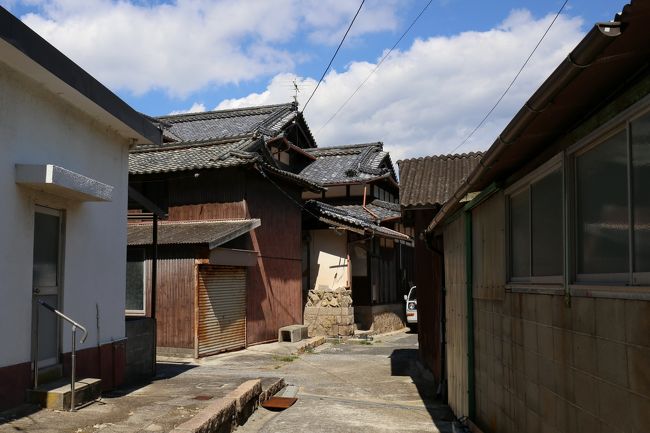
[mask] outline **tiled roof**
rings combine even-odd
[[[371,212],[377,216],[380,222],[393,219],[400,218],[401,216],[400,205],[376,199],[365,206]],[[377,219],[360,205],[341,205],[335,207],[346,211],[350,214],[358,218],[376,222]]]
[[[426,207],[444,204],[456,190],[479,162],[482,155],[481,151],[461,154],[441,155],[401,160],[397,162],[400,172],[400,205],[405,208],[414,207]]]
[[[162,245],[169,244],[208,244],[210,248],[214,248],[238,237],[260,226],[260,219],[244,219],[240,220],[215,220],[193,221],[163,221],[158,224],[158,244]],[[134,246],[152,244],[152,223],[147,223],[128,224],[127,233],[128,245]]]
[[[129,174],[148,174],[212,168],[219,168],[249,164],[258,154],[243,150],[252,147],[253,141],[247,137],[241,140],[198,143],[184,143],[173,146],[158,147],[132,151],[129,156]]]
[[[305,208],[309,213],[318,217],[318,219],[326,223],[337,227],[348,228],[354,231],[361,231],[375,235],[385,237],[403,240],[411,240],[408,236],[394,230],[379,225],[373,222],[372,216],[368,215],[369,218],[360,215],[355,211],[351,211],[345,206],[335,206],[314,200],[310,200],[305,203]]]
[[[375,179],[392,176],[394,179],[395,175],[389,154],[383,150],[383,142],[369,143],[310,149],[305,150],[317,159],[301,171],[300,175],[313,181],[326,185],[356,183],[366,182]]]
[[[251,134],[257,131],[266,135],[273,136],[277,134],[286,123],[298,114],[293,103],[206,112],[164,116],[156,118],[164,128],[165,137],[169,138],[175,141],[192,141],[215,140]]]

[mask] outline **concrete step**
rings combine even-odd
[[[65,379],[61,379],[41,386],[37,389],[33,390],[28,390],[28,400],[29,402],[38,404],[45,408],[55,410],[70,410],[71,398],[71,389],[70,382]],[[98,399],[101,392],[101,379],[91,378],[75,381],[75,407],[79,406]]]

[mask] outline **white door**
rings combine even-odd
[[[62,224],[62,212],[37,206],[34,219],[33,283],[33,306],[32,325],[34,342],[33,347],[37,350],[39,367],[51,366],[58,363],[60,343],[60,328],[58,318],[50,311],[39,305],[37,301],[42,301],[55,308],[60,309],[61,282]]]

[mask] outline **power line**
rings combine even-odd
[[[399,44],[402,40],[408,33],[431,4],[433,0],[430,0],[424,7],[411,23],[407,29],[403,33],[397,41],[390,49],[382,58],[375,67],[361,83],[356,89],[336,111],[316,132],[318,132],[329,124],[347,104],[358,92],[368,80],[378,69],[385,60]]]
[[[505,90],[496,102],[479,123],[462,142],[449,153],[453,154],[469,140],[474,134],[484,123],[503,99],[512,87],[517,79],[532,57],[554,24],[569,0],[565,0],[553,19],[532,51],[527,58],[519,70]]]
[[[302,110],[303,113],[320,85],[325,76],[332,64],[335,58],[347,36],[351,28],[360,12],[362,7],[366,0],[362,0],[360,5],[357,11],[349,25],[344,35],[329,63],[322,75],[316,86],[316,87],[308,99],[304,106]]]

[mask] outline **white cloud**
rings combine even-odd
[[[375,67],[373,63],[353,62],[343,71],[330,71],[304,113],[320,146],[382,140],[395,159],[451,152],[478,123],[504,90],[535,45],[552,19],[551,15],[536,20],[528,11],[518,10],[512,12],[500,25],[486,32],[466,32],[450,37],[435,37],[416,41],[404,51],[394,51],[367,83],[333,121],[321,129],[325,122]],[[523,103],[570,51],[582,36],[582,19],[560,16],[515,85],[486,123],[460,151],[486,149]],[[293,78],[286,74],[278,74],[270,83],[265,91],[239,99],[222,101],[220,108],[290,101],[291,92],[284,84]],[[313,89],[314,79],[298,79],[309,89],[298,96],[302,105]]]
[[[38,5],[38,12],[22,16],[24,22],[109,87],[119,90],[127,90],[140,95],[152,90],[162,90],[174,97],[184,97],[203,88],[245,81],[293,70],[297,61],[305,58],[308,54],[292,52],[288,47],[294,38],[307,36],[314,41],[329,43],[328,35],[337,35],[353,15],[347,3],[336,0],[248,0],[244,2],[235,0],[177,0],[167,3],[149,1],[79,0],[22,0]],[[355,26],[357,35],[394,29],[397,24],[396,10],[402,0],[372,0],[364,7],[365,25]],[[372,26],[368,19],[381,19],[380,24]]]
[[[202,103],[195,102],[189,109],[183,110],[175,110],[169,113],[171,115],[194,113],[205,112],[206,108],[204,104]]]

